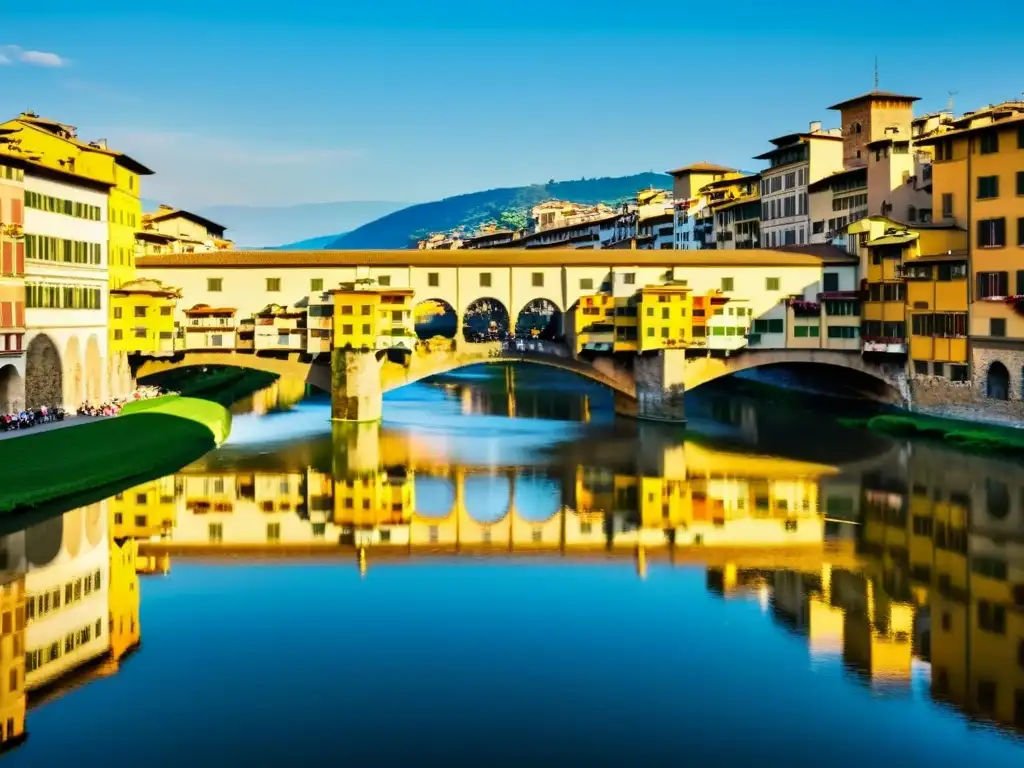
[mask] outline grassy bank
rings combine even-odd
[[[129,404],[119,417],[85,422],[81,424],[0,441],[0,513],[22,512],[63,500],[86,498],[91,493],[103,493],[103,499],[111,486],[127,487],[173,472],[212,449],[226,437],[230,429],[230,415],[223,406],[209,401],[171,396]]]
[[[849,427],[866,428],[876,432],[896,437],[926,439],[943,442],[951,447],[976,453],[998,454],[1024,457],[1024,430],[1001,426],[967,422],[960,420],[900,413],[880,415],[865,419],[840,419],[841,423]]]

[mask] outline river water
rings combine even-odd
[[[382,426],[330,427],[328,403],[284,382],[239,405],[229,443],[179,472],[0,538],[3,636],[0,640],[0,718],[9,765],[99,764],[115,755],[149,765],[490,764],[681,764],[898,765],[1024,765],[1024,473],[1015,465],[843,429],[825,413],[713,393],[690,402],[687,431],[614,419],[607,395],[571,380],[496,367],[406,388],[388,397]]]

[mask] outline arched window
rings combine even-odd
[[[986,383],[986,393],[989,398],[1001,400],[1009,400],[1009,374],[1007,369],[1000,361],[995,361],[990,364],[987,374]]]
[[[986,477],[985,482],[986,512],[992,517],[998,520],[1003,520],[1010,514],[1011,508],[1010,492],[1007,484],[1001,481]]]
[[[862,124],[859,122],[855,122],[853,125],[853,130],[855,134],[859,134],[862,133]]]

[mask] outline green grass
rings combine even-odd
[[[171,396],[127,404],[122,415],[0,441],[0,514],[29,511],[60,500],[86,498],[92,492],[104,494],[81,503],[90,503],[118,490],[108,492],[114,485],[121,489],[167,474],[202,456],[226,437],[230,429],[230,414],[221,406],[213,402]]]
[[[841,419],[840,423],[848,427],[865,428],[888,435],[898,437],[937,440],[956,448],[970,452],[1024,456],[1024,430],[996,425],[977,424],[954,419],[906,414],[878,415],[868,419]]]
[[[149,380],[168,390],[178,392],[184,397],[205,399],[218,403],[226,408],[244,398],[271,385],[278,378],[274,374],[231,367],[211,367],[206,369],[188,368],[156,375]]]

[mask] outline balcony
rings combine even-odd
[[[862,339],[861,348],[862,354],[881,354],[906,355],[907,351],[906,339],[870,337]]]

